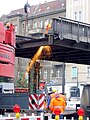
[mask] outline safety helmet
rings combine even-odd
[[[6,26],[8,28],[10,28],[10,23],[7,23]]]
[[[55,89],[53,89],[52,92],[57,92],[57,90]]]

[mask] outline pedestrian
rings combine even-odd
[[[54,111],[58,108],[59,108],[61,112],[60,115],[60,119],[63,119],[63,113],[65,109],[66,105],[66,101],[61,97],[63,96],[60,96],[60,93],[57,93],[55,97],[55,98],[52,99],[50,103],[49,108],[52,113],[52,119],[55,119],[55,115]]]

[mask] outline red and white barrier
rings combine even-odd
[[[18,118],[14,117],[9,117],[11,116],[5,117],[1,115],[0,118],[0,120],[43,120],[44,119],[43,114],[42,112],[40,116],[35,116],[33,113],[32,116],[27,116],[25,115]]]
[[[29,109],[34,110],[43,110],[44,108],[44,106],[45,94],[29,94]],[[35,102],[32,102],[33,101]]]
[[[42,116],[35,116],[33,113],[32,116],[26,116],[26,114],[23,114],[25,115],[18,118],[14,117],[10,117],[10,113],[7,118],[5,115],[5,117],[1,115],[0,116],[0,120],[44,120],[44,116],[42,112],[41,115]],[[48,120],[55,120],[50,117],[52,116],[49,117],[48,115]],[[69,119],[65,119],[67,118],[65,116],[63,120],[67,120]],[[70,120],[75,120],[73,116]],[[86,120],[89,120],[88,116]],[[60,120],[62,120],[61,118]]]
[[[63,118],[65,119],[58,119],[61,120],[68,120],[70,119],[66,119],[66,117]],[[75,118],[73,116],[70,120],[75,120],[77,119],[73,119]],[[50,120],[56,120],[54,119],[47,119]],[[88,116],[86,120],[89,120]]]

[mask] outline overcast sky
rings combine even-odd
[[[0,16],[2,16],[4,14],[8,14],[11,12],[9,11],[15,10],[21,8],[23,8],[25,4],[26,2],[27,4],[27,0],[0,0]],[[54,1],[52,0],[28,0],[29,5],[35,5],[39,3],[44,3],[45,1],[49,2],[50,1]]]

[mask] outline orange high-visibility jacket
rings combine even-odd
[[[50,98],[51,100],[56,97],[57,93],[56,91],[56,93],[52,93],[50,96]],[[60,97],[62,97],[66,102],[66,96],[61,94],[60,93]]]
[[[57,98],[53,98],[50,103],[49,109],[50,109],[53,114],[55,110],[57,108],[58,108],[62,111],[60,112],[63,113],[65,109],[66,105],[66,101],[61,97]]]

